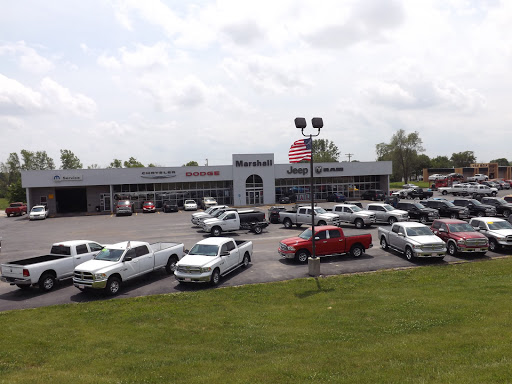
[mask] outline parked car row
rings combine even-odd
[[[135,208],[133,202],[129,200],[120,200],[116,202],[115,208],[115,212],[116,216],[127,215],[131,216],[135,212]],[[178,203],[169,201],[164,201],[162,204],[162,211],[166,213],[171,212],[178,212],[179,210]],[[144,201],[142,205],[142,213],[153,213],[157,211],[156,204],[152,201]],[[186,211],[189,210],[197,210],[198,206],[195,200],[188,199],[184,201],[183,209]]]

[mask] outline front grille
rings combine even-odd
[[[424,246],[423,244],[421,248],[425,251],[440,251],[444,249],[444,245],[442,244],[425,244]]]
[[[75,271],[74,274],[74,278],[78,280],[85,281],[93,281],[93,274],[89,272],[85,272]]]
[[[476,247],[483,247],[487,246],[487,240],[485,239],[480,239],[474,238],[476,239],[466,239],[465,243],[467,246]]]
[[[506,240],[507,242],[512,244],[512,235],[511,237],[510,235],[506,237]]]
[[[179,266],[178,265],[177,270],[182,273],[199,274],[201,273],[201,271],[199,267],[187,266]]]

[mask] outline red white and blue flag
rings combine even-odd
[[[290,148],[289,153],[289,163],[297,163],[303,160],[311,160],[312,143],[312,139],[311,138],[307,139],[301,139],[294,142]]]

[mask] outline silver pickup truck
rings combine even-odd
[[[376,216],[375,212],[364,210],[358,206],[354,204],[338,204],[333,206],[332,212],[338,215],[340,221],[345,223],[354,224],[356,228],[360,229],[366,226],[370,226],[376,222]]]
[[[312,213],[311,206],[298,206],[296,211],[280,211],[278,221],[283,224],[287,228],[292,228],[294,224],[298,227],[304,224],[311,225],[312,221]],[[314,211],[315,225],[321,226],[326,225],[330,225],[339,226],[340,220],[337,214],[330,212],[328,212],[324,209],[320,207],[315,207]]]
[[[407,260],[411,260],[415,257],[419,257],[423,258],[427,257],[444,258],[446,251],[446,245],[443,240],[433,234],[429,227],[423,224],[415,222],[397,222],[392,225],[391,229],[378,227],[378,236],[382,249],[386,250],[390,248],[405,254]]]

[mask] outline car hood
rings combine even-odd
[[[185,255],[177,264],[177,266],[182,267],[190,266],[193,267],[203,267],[207,266],[216,262],[219,258],[218,256],[212,257],[214,256],[194,255]]]
[[[207,225],[210,224],[216,223],[221,221],[223,221],[217,218],[207,218],[203,220],[201,220],[203,224]]]
[[[452,232],[451,235],[456,239],[462,239],[481,238],[486,238],[486,236],[478,232],[474,232],[473,231],[469,232]]]
[[[100,273],[112,266],[120,262],[118,261],[95,260],[94,259],[85,262],[81,264],[77,267],[76,266],[75,271],[83,272]]]
[[[422,236],[417,236],[409,237],[410,241],[414,243],[421,244],[444,244],[444,243],[440,238],[435,235],[426,235]]]
[[[512,229],[502,229],[500,230],[491,230],[487,233],[500,236],[512,236]]]
[[[289,246],[296,246],[294,245],[309,243],[310,241],[311,240],[306,240],[297,236],[295,237],[287,238],[280,241],[281,243],[286,245]]]

